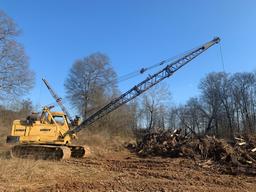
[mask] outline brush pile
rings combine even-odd
[[[249,175],[256,175],[256,136],[244,137],[240,136],[235,138],[231,141],[227,141],[222,139],[218,139],[213,136],[196,137],[194,136],[184,136],[184,134],[181,134],[181,130],[176,130],[172,132],[168,130],[155,133],[149,133],[143,136],[141,140],[136,143],[138,144],[127,146],[131,149],[137,153],[138,155],[143,157],[148,156],[178,157],[193,158],[203,166],[206,167],[213,166],[217,166],[219,170],[225,173],[234,174],[239,174],[241,173]]]

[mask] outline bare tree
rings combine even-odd
[[[31,115],[31,114],[33,110],[33,105],[31,100],[29,99],[26,99],[22,100],[20,104],[20,108],[19,113],[24,116],[27,117],[25,116]]]
[[[157,128],[164,128],[166,120],[165,119],[165,115],[166,111],[164,106],[166,101],[170,100],[170,92],[168,87],[167,84],[162,83],[157,85],[143,95],[142,100],[142,109],[144,116],[144,120],[146,124],[146,126],[150,131],[154,131]]]
[[[255,74],[251,73],[237,73],[232,76],[233,85],[232,83],[233,98],[234,97],[236,113],[237,125],[239,129],[240,125],[240,124],[239,120],[242,119],[243,128],[244,128],[246,132],[253,132],[255,129],[255,109],[256,98],[255,100],[256,92],[256,79]]]
[[[166,116],[167,122],[167,128],[171,130],[176,130],[174,129],[180,128],[179,125],[179,120],[180,120],[178,115],[177,112],[178,108],[174,106],[170,106],[172,107],[168,107],[168,112],[166,113],[167,117]]]
[[[206,128],[206,132],[209,132],[213,127],[215,128],[214,132],[218,135],[220,131],[227,136],[232,137],[234,132],[234,109],[232,97],[232,82],[230,78],[229,74],[221,72],[219,73],[210,73],[201,81],[200,88],[202,92],[202,97],[201,95],[202,100],[205,104],[205,114],[208,114],[209,119],[208,124]]]
[[[25,53],[23,46],[18,43],[15,38],[19,35],[19,31],[17,27],[11,18],[7,16],[4,12],[0,11],[0,99],[8,99],[26,94],[32,88],[34,84],[34,74],[29,68],[28,59]]]
[[[95,111],[114,95],[116,91],[116,74],[113,69],[109,63],[109,58],[105,55],[101,53],[94,53],[82,59],[77,60],[72,66],[69,73],[64,85],[66,90],[67,97],[71,103],[73,107],[75,107],[84,119],[91,113]]]
[[[184,129],[186,133],[188,130],[197,134],[213,134],[219,137],[233,137],[237,133],[244,133],[248,134],[255,133],[256,129],[256,74],[247,72],[231,74],[220,72],[218,73],[211,73],[201,80],[199,87],[200,88],[201,94],[197,97],[189,99],[186,104],[180,106],[175,108],[171,107],[168,114],[168,128],[178,127]]]

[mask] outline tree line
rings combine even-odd
[[[256,73],[245,72],[230,74],[222,72],[208,74],[205,78],[203,78],[199,84],[200,96],[192,98],[184,105],[171,110],[175,115],[179,117],[179,126],[183,127],[184,129],[203,134],[213,134],[219,137],[225,137],[229,138],[234,136],[236,133],[243,134],[247,134],[254,133],[256,130],[256,82]]]
[[[135,100],[123,106],[92,125],[89,129],[94,130],[106,131],[111,134],[130,134],[141,129],[152,132],[165,129],[174,129],[181,128],[187,133],[191,133],[199,135],[206,134],[213,134],[219,137],[232,137],[237,133],[254,133],[256,129],[255,125],[256,117],[256,74],[247,72],[231,74],[223,72],[216,72],[207,74],[198,85],[200,96],[190,98],[185,104],[177,106],[171,104],[171,94],[168,87],[164,82],[154,87]],[[76,110],[78,115],[85,119],[98,110],[110,101],[121,94],[118,89],[117,76],[107,55],[97,52],[75,61],[72,65],[65,81],[64,87],[66,91],[66,97],[70,103]],[[22,100],[22,96],[26,95],[34,86],[34,72],[30,69],[28,58],[23,47],[16,39],[20,33],[20,30],[12,19],[5,14],[4,12],[0,11],[0,93],[1,105],[6,101],[16,102],[17,98],[21,100],[19,105],[12,109],[19,112],[15,114],[28,113],[33,109],[31,100]],[[5,111],[3,106],[1,106],[0,114],[2,119],[7,119],[5,114],[9,114],[9,109]]]
[[[170,92],[166,83],[161,83],[144,94],[139,98],[123,107],[118,111],[107,117],[109,120],[103,122],[101,127],[106,130],[109,125],[110,130],[116,129],[120,125],[119,130],[136,130],[140,128],[145,128],[150,131],[155,131],[163,129],[172,129],[181,128],[187,132],[198,134],[213,134],[219,137],[232,137],[237,133],[253,133],[256,129],[256,74],[248,72],[230,74],[223,72],[214,72],[208,74],[203,78],[198,86],[200,94],[198,97],[192,97],[183,105],[178,106],[170,105]],[[117,88],[116,79],[116,75],[106,55],[100,53],[96,53],[74,63],[66,80],[65,86],[67,95],[70,100],[84,118],[96,111],[106,103],[120,94]]]

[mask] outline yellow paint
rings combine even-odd
[[[67,135],[63,137],[64,133],[68,131],[69,127],[66,116],[64,113],[60,112],[51,112],[49,108],[45,107],[44,107],[39,119],[33,122],[29,122],[29,120],[15,120],[13,123],[11,135],[14,136],[20,136],[20,143],[49,144],[70,144],[72,138],[77,137],[74,135]],[[60,120],[62,121],[57,121]]]

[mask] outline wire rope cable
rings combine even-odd
[[[222,67],[223,72],[225,72],[225,65],[223,55],[222,49],[221,42],[219,44],[220,56]]]

